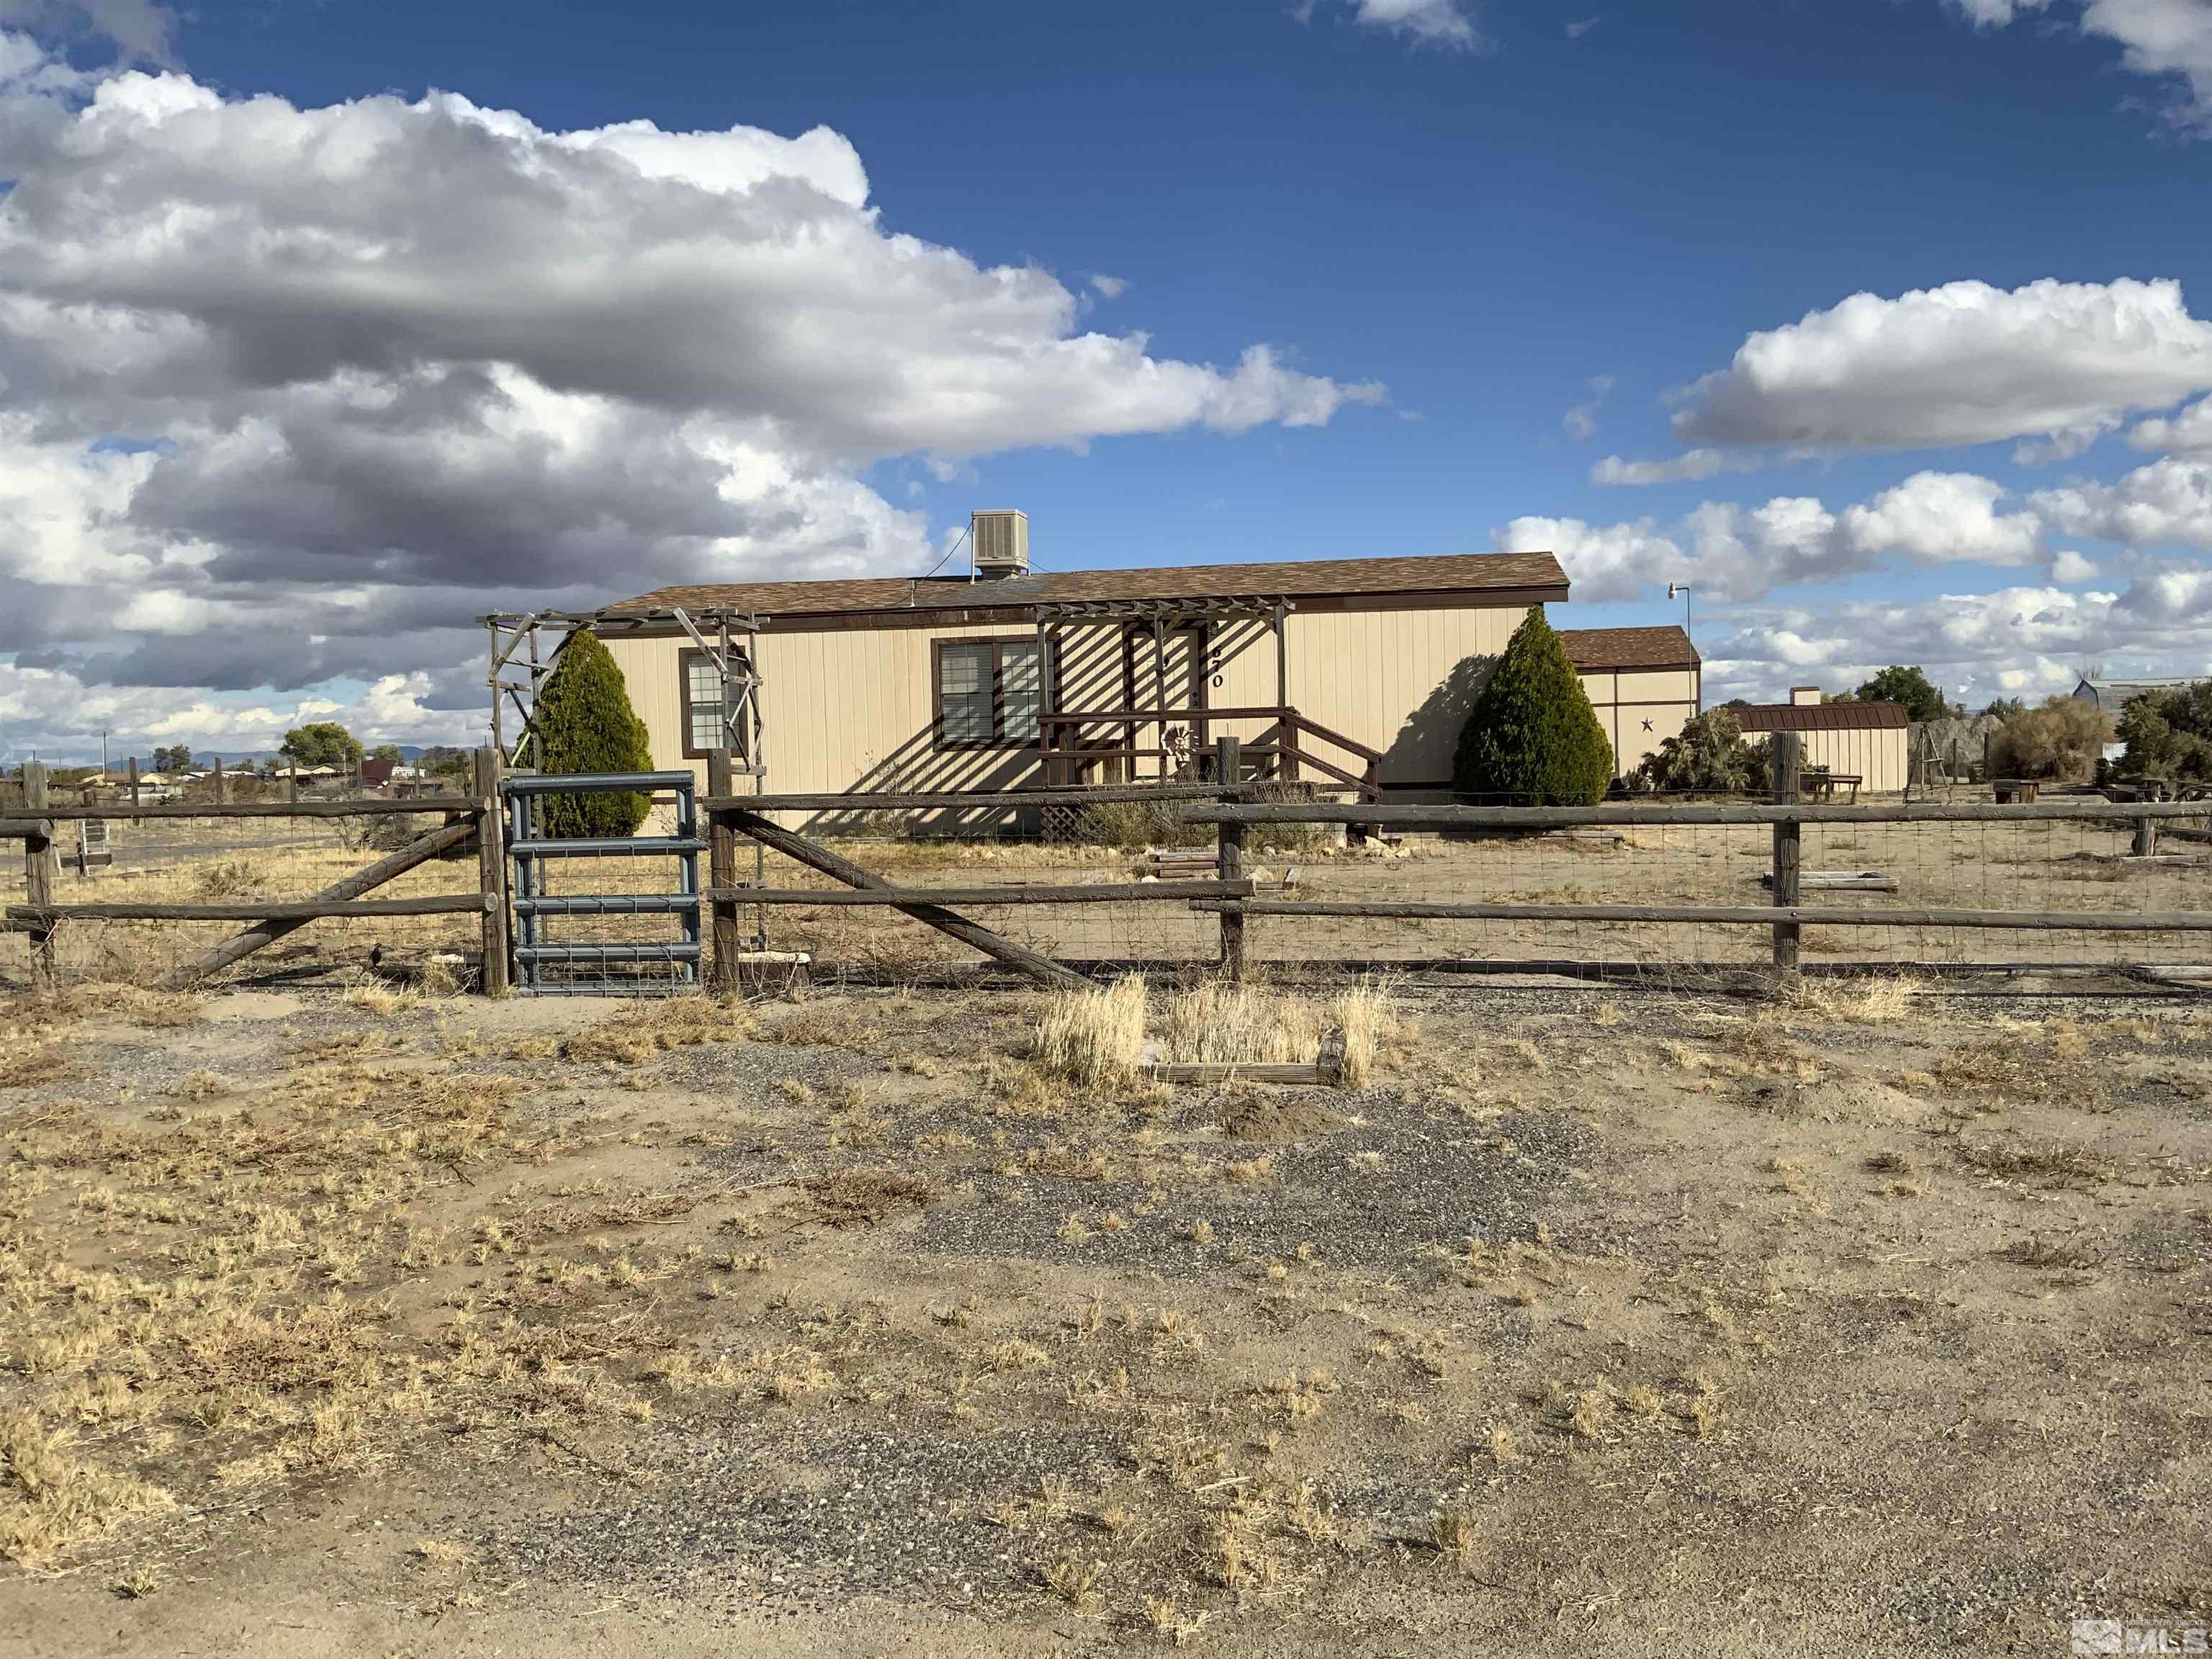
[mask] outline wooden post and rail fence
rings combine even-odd
[[[2212,933],[2212,911],[1996,909],[1803,903],[1801,860],[1803,825],[2078,822],[2132,832],[2136,851],[2155,845],[2160,825],[2205,818],[2206,804],[2073,799],[2004,805],[1984,802],[1822,802],[1801,799],[1798,739],[1777,733],[1769,801],[1618,802],[1590,806],[1450,805],[1269,799],[1242,776],[1249,751],[1231,736],[1218,740],[1212,781],[1072,790],[734,794],[729,755],[710,756],[704,815],[709,881],[698,896],[708,915],[709,982],[732,988],[748,945],[739,915],[746,908],[872,906],[890,908],[943,933],[1031,981],[1055,988],[1092,982],[1077,969],[962,915],[975,908],[1164,903],[1216,915],[1220,933],[1217,967],[1233,977],[1247,972],[1249,917],[1678,924],[1770,930],[1772,970],[1785,978],[1797,972],[1807,927],[1972,928],[2139,934]],[[411,799],[58,804],[41,766],[24,768],[21,817],[0,817],[0,839],[21,839],[26,856],[25,902],[0,908],[0,927],[27,935],[33,983],[54,982],[56,929],[64,924],[119,921],[250,923],[174,972],[172,983],[197,983],[315,921],[473,913],[480,917],[481,989],[497,995],[510,985],[510,917],[498,752],[477,750],[468,792]],[[1593,826],[1765,826],[1771,830],[1771,899],[1765,904],[1633,904],[1385,900],[1310,901],[1259,893],[1245,855],[1255,827],[1314,824],[1445,833],[1522,833]],[[1067,805],[1071,801],[1162,803],[1217,832],[1213,879],[916,887],[896,884],[769,815],[795,812],[889,813]],[[441,814],[442,824],[306,899],[207,902],[69,903],[55,899],[56,825],[76,818],[344,817]],[[364,896],[431,860],[475,852],[477,890],[394,899]],[[824,888],[740,884],[737,853],[741,841],[775,851],[840,884]],[[1452,958],[1455,968],[1539,972],[1605,964]]]

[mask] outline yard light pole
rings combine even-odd
[[[1686,637],[1690,634],[1691,622],[1691,585],[1670,582],[1668,586],[1667,594],[1669,600],[1678,597],[1681,598],[1685,605],[1685,627]]]

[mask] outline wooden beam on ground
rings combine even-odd
[[[1194,1084],[1235,1080],[1316,1085],[1334,1085],[1338,1079],[1318,1063],[1158,1062],[1141,1065],[1139,1073],[1146,1080],[1173,1084]]]
[[[2039,911],[1880,907],[1743,906],[1464,903],[1406,902],[1339,902],[1255,899],[1193,902],[1192,908],[1204,912],[1234,905],[1249,915],[1376,919],[1698,924],[1765,926],[1778,924],[1886,927],[1972,927],[2005,930],[2151,933],[2212,931],[2212,912],[2148,911]]]
[[[447,914],[477,914],[489,908],[483,895],[471,893],[380,900],[279,900],[195,902],[40,902],[5,906],[0,912],[8,923],[29,926],[57,921],[288,921],[298,923],[325,918],[360,918]]]
[[[701,896],[711,904],[898,908],[918,903],[939,906],[1058,905],[1240,898],[1257,891],[1251,878],[1231,880],[1153,881],[1123,883],[1054,883],[958,888],[768,889],[719,885],[704,890]]]
[[[1799,873],[1800,890],[1896,892],[1900,888],[1897,877],[1879,870],[1857,871],[1801,870]],[[1773,877],[1771,872],[1761,873],[1761,885],[1771,889]]]
[[[896,905],[901,912],[956,939],[1050,988],[1087,988],[1091,982],[1083,976],[941,906],[908,901]],[[869,871],[749,810],[727,812],[731,828],[802,864],[856,889],[893,891],[892,885]]]
[[[444,824],[380,860],[345,878],[313,896],[317,902],[348,902],[471,839],[477,832],[472,820]],[[266,921],[205,952],[169,977],[172,986],[189,984],[220,970],[305,926],[308,919]]]

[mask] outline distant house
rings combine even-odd
[[[1906,787],[1910,723],[1905,705],[1892,702],[1825,702],[1818,687],[1793,687],[1790,703],[1738,706],[1732,710],[1747,738],[1788,731],[1797,733],[1802,741],[1802,763],[1805,768],[1826,767],[1832,773],[1859,776],[1863,791],[1873,793],[1900,792]]]
[[[2129,701],[2149,692],[2185,689],[2207,682],[2207,676],[2161,678],[2117,679],[2081,679],[2072,695],[2075,699],[2097,705],[2116,716]]]

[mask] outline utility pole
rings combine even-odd
[[[1685,636],[1691,635],[1691,598],[1692,589],[1690,585],[1669,582],[1667,592],[1669,601],[1678,597],[1681,598],[1685,605]]]

